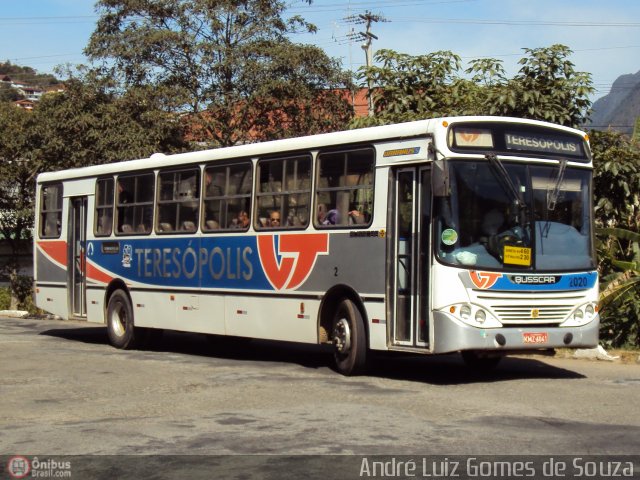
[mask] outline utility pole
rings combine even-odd
[[[378,40],[378,37],[372,33],[371,28],[372,23],[376,22],[386,22],[387,20],[381,15],[375,15],[368,11],[363,14],[355,15],[350,16],[344,19],[349,23],[366,25],[366,32],[353,32],[347,35],[350,40],[359,41],[365,41],[361,46],[365,52],[367,69],[373,64],[372,39]],[[371,94],[373,87],[370,80],[368,80],[368,113],[370,117],[374,115],[373,99]]]

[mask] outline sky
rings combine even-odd
[[[510,77],[518,72],[518,61],[523,55],[523,48],[536,48],[561,43],[571,48],[574,52],[570,58],[577,70],[591,73],[596,92],[592,100],[609,93],[612,83],[619,75],[640,72],[640,0],[331,0],[314,0],[311,6],[298,0],[291,0],[291,14],[299,14],[319,28],[315,35],[301,34],[291,37],[296,42],[316,44],[331,56],[340,59],[344,68],[355,70],[366,62],[362,42],[349,40],[349,34],[364,31],[364,25],[349,22],[348,17],[368,11],[385,19],[372,25],[372,32],[379,38],[373,41],[373,49],[390,49],[413,55],[424,54],[440,50],[449,50],[461,56],[464,62],[481,57],[501,58]],[[0,60],[33,67],[40,73],[52,72],[57,65],[87,62],[82,53],[94,28],[97,17],[93,0],[0,0]]]

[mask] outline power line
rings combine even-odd
[[[461,24],[494,25],[519,26],[548,26],[571,27],[615,27],[636,28],[640,27],[640,22],[583,22],[569,21],[565,22],[555,21],[525,20],[471,19],[433,18],[394,18],[393,22],[402,23],[400,22],[419,23],[438,23]]]

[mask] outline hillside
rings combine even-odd
[[[38,74],[34,68],[19,66],[7,61],[8,62],[0,62],[0,79],[6,76],[10,77],[13,81],[19,81],[27,85],[34,87],[44,87],[57,84],[59,81],[56,77],[50,74]]]
[[[613,84],[610,93],[596,101],[593,105],[593,112],[591,116],[591,122],[592,128],[599,130],[605,130],[610,129],[630,134],[633,130],[633,126],[637,118],[640,117],[640,71],[634,74],[621,75]]]

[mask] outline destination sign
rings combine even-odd
[[[514,150],[536,152],[550,153],[558,155],[563,155],[580,157],[584,157],[584,151],[582,141],[574,137],[524,132],[513,133],[507,132],[505,135],[505,145],[508,150]]]
[[[546,126],[515,123],[497,122],[464,122],[452,125],[449,129],[447,136],[447,143],[451,150],[466,153],[490,152],[500,155],[531,156],[566,159],[583,163],[590,161],[590,153],[582,135]]]

